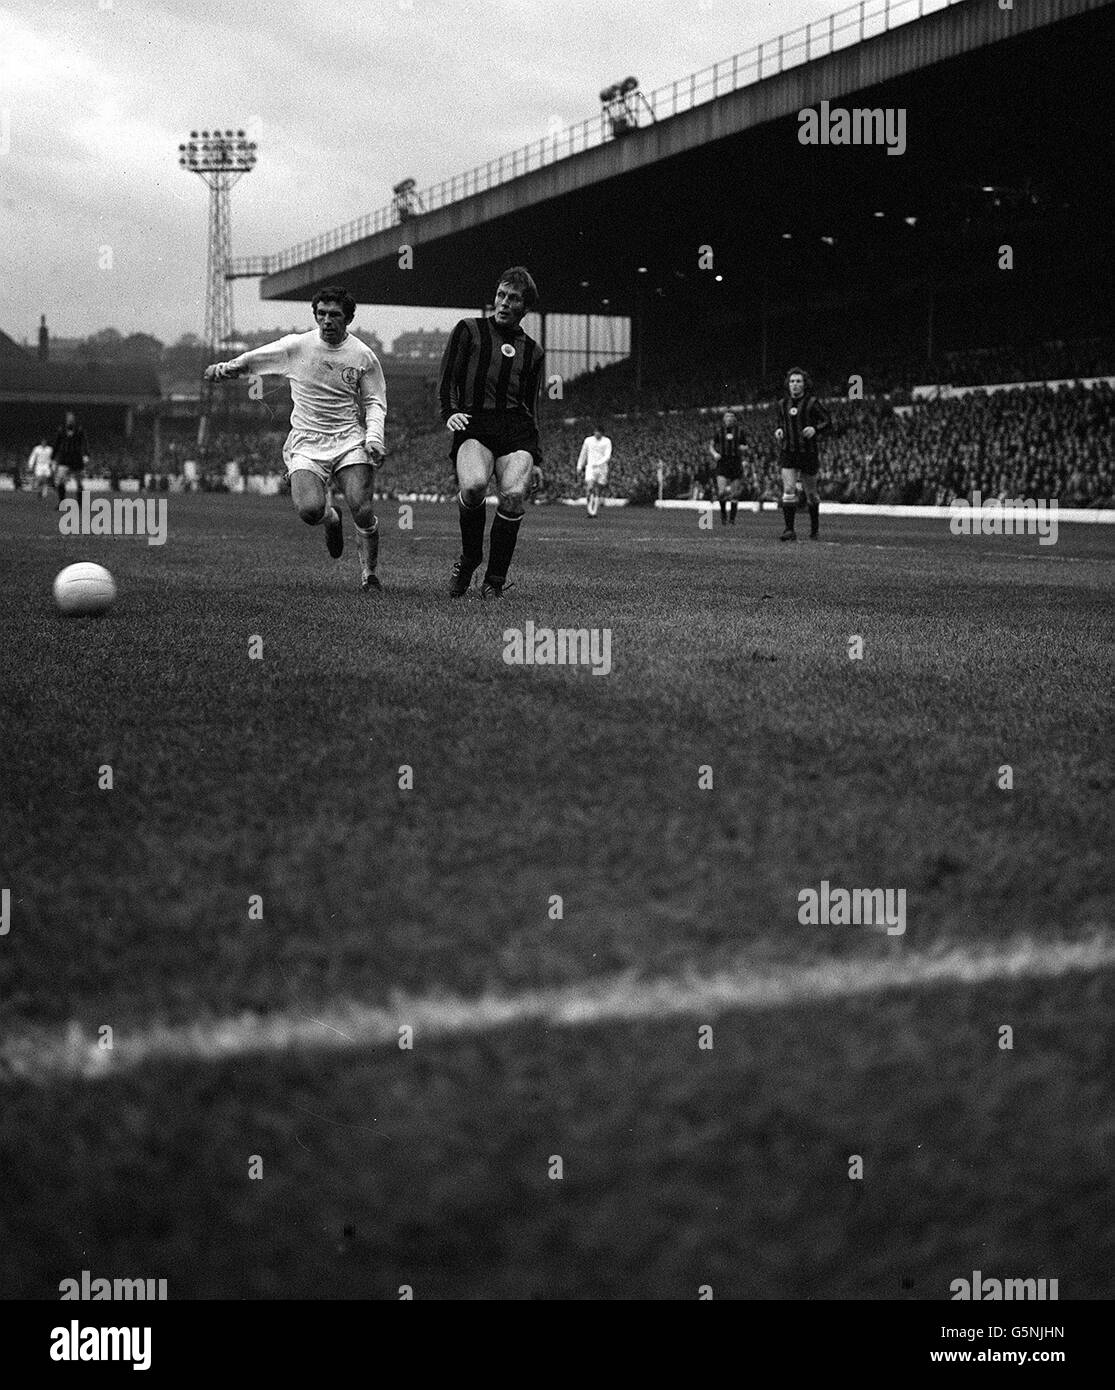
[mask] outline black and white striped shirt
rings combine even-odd
[[[483,411],[523,412],[535,422],[543,374],[544,354],[540,346],[520,328],[512,336],[500,332],[489,317],[460,320],[452,333],[443,357],[438,384],[439,404],[443,423],[454,413],[463,412],[471,415]]]

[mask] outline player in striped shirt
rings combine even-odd
[[[324,524],[328,554],[337,559],[343,552],[344,538],[341,517],[330,496],[334,481],[344,493],[354,522],[361,565],[361,588],[368,593],[383,590],[376,573],[379,537],[373,499],[374,471],[383,461],[386,394],[383,372],[373,351],[346,330],[355,313],[355,299],[341,286],[320,290],[311,303],[318,328],[309,332],[291,334],[225,362],[206,367],[205,378],[216,380],[247,375],[284,375],[290,380],[293,405],[290,430],[283,452],[295,508],[308,525]]]
[[[481,588],[482,599],[501,598],[524,510],[534,467],[541,462],[537,415],[545,359],[541,347],[521,329],[521,319],[539,300],[535,283],[524,266],[507,269],[497,287],[492,316],[459,320],[448,341],[441,366],[438,389],[441,417],[452,436],[450,455],[456,468],[462,551],[452,570],[449,591],[454,598],[464,595],[483,560],[486,492],[494,471],[498,489],[498,503],[490,534],[488,561]]]
[[[817,437],[831,427],[831,418],[812,391],[809,376],[801,368],[791,368],[786,377],[786,394],[778,404],[778,424],[774,436],[779,445],[783,489],[782,504],[785,528],[780,541],[796,541],[795,518],[799,481],[805,493],[810,517],[810,539],[817,540],[819,535],[819,493],[818,486],[819,458]]]
[[[730,500],[730,524],[735,526],[739,502],[743,488],[743,468],[745,447],[734,412],[728,411],[723,414],[721,423],[708,447],[716,466],[715,479],[722,525],[729,525],[728,506]]]

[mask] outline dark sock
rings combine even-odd
[[[782,509],[786,527],[789,530],[793,531],[795,528],[796,503],[784,503]]]
[[[466,505],[459,493],[458,504],[462,545],[462,553],[470,564],[479,565],[483,557],[483,545],[486,520],[486,504],[482,501],[474,506]]]
[[[57,491],[59,506],[63,503],[66,497],[66,489],[64,485],[58,485],[56,491]]]
[[[738,508],[738,500],[732,500],[730,510],[730,519],[732,524],[735,524]]]
[[[727,500],[722,498],[719,501],[719,505],[722,524],[726,524],[727,518]]]
[[[817,533],[819,526],[819,501],[815,502],[810,502],[808,508],[812,533]]]
[[[505,581],[507,573],[514,551],[522,517],[507,517],[497,509],[490,532],[489,549],[489,556],[485,580],[494,579],[501,582]]]

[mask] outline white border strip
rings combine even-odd
[[[864,515],[884,517],[931,518],[949,520],[958,515],[974,518],[1014,518],[1023,520],[1038,515],[1033,508],[966,508],[957,512],[947,506],[871,504],[844,504],[822,500],[822,514]],[[1101,524],[1115,524],[1115,509],[1089,509],[1058,506],[1056,513],[1057,523],[1074,522]],[[717,504],[703,500],[668,499],[655,502],[655,507],[663,509],[714,509]],[[740,503],[740,508],[758,512],[759,506],[754,500]]]
[[[482,1033],[534,1020],[556,1027],[577,1027],[688,1015],[705,1021],[725,1011],[753,1011],[818,1004],[890,990],[954,985],[973,986],[992,981],[1055,977],[1115,966],[1115,934],[1105,931],[1083,941],[1042,943],[1027,939],[980,951],[956,946],[949,951],[779,967],[739,962],[734,968],[705,976],[695,973],[643,982],[630,973],[562,988],[466,1000],[449,996],[395,997],[387,1009],[348,1001],[319,1009],[315,1015],[292,1010],[264,1017],[253,1014],[177,1027],[155,1026],[132,1032],[117,1027],[112,1050],[105,1050],[74,1021],[63,1031],[8,1039],[0,1043],[0,1077],[44,1082],[73,1078],[102,1079],[160,1061],[218,1062],[236,1056],[397,1046],[401,1026],[413,1027],[415,1046],[427,1039]]]

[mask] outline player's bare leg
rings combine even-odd
[[[474,572],[482,563],[486,515],[485,496],[496,463],[491,452],[476,439],[465,439],[457,452],[456,467],[459,486],[458,505],[462,545],[461,555],[454,565],[450,581],[450,596],[460,597],[468,591]]]
[[[797,500],[796,494],[798,474],[798,469],[782,467],[781,471],[782,479],[782,508],[785,524],[785,529],[780,538],[781,541],[796,541],[795,521]]]
[[[366,592],[377,592],[383,589],[376,573],[378,560],[379,542],[378,520],[374,508],[374,469],[368,463],[356,463],[337,470],[337,475],[355,525],[358,551],[361,563],[361,587]]]
[[[496,459],[495,468],[499,491],[497,508],[491,531],[488,563],[481,591],[482,598],[498,598],[502,596],[519,529],[525,510],[525,503],[530,483],[533,459],[528,450],[518,450]]]
[[[339,514],[331,503],[322,480],[309,468],[296,468],[290,475],[292,503],[303,521],[312,526],[325,524],[327,548],[330,555],[337,559],[343,550],[343,533]]]
[[[586,507],[587,515],[591,517],[595,517],[598,511],[600,494],[596,483],[591,483],[588,487],[586,499]]]

